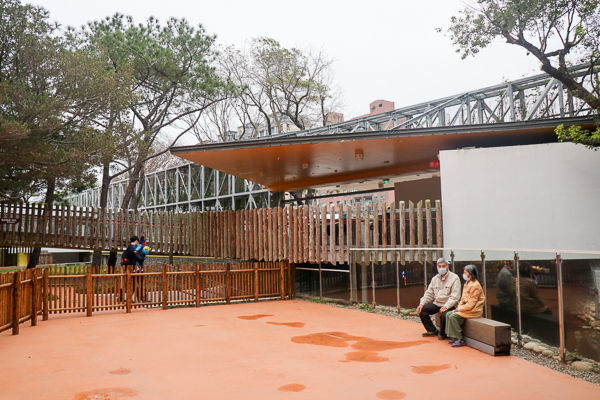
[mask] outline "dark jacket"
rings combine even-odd
[[[123,265],[136,265],[136,263],[141,264],[145,261],[144,260],[135,250],[136,249],[136,245],[130,244],[126,250],[125,251],[124,257],[123,261],[124,261]]]

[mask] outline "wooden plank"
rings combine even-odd
[[[363,227],[364,243],[364,247],[367,248],[371,248],[371,235],[370,226],[372,222],[372,218],[370,208],[367,204],[364,207],[364,223]]]
[[[321,206],[320,211],[320,218],[319,222],[320,228],[320,232],[317,233],[320,237],[320,246],[319,253],[320,255],[318,261],[324,262],[327,258],[326,252],[327,248],[326,216],[327,210],[325,206]]]
[[[320,262],[322,258],[321,243],[321,236],[322,238],[321,229],[321,221],[320,208],[316,206],[313,209],[314,216],[315,234],[314,232],[315,238],[315,251],[314,249],[315,257],[315,262]]]
[[[406,246],[406,234],[405,211],[405,202],[400,200],[399,205],[399,225],[400,235],[399,233],[400,241],[400,246],[398,247],[405,248]],[[402,251],[400,254],[400,259],[402,264],[406,263],[405,252]]]
[[[297,223],[297,208],[293,207],[290,211],[291,221],[290,227],[291,247],[291,257],[290,257],[293,262],[298,262],[298,256]]]
[[[442,234],[443,236],[442,223],[442,209],[440,200],[435,200],[436,212],[436,247],[441,248],[443,247],[443,239]],[[442,257],[442,251],[438,249],[437,253],[436,258]]]
[[[396,226],[397,222],[396,223],[396,219],[395,200],[390,205],[390,248],[397,248]],[[393,251],[391,261],[395,263],[397,260],[397,251]]]
[[[308,212],[309,222],[308,220],[309,225],[308,230],[309,236],[308,240],[309,244],[309,262],[314,263],[315,261],[315,219],[313,207],[309,206]]]
[[[288,232],[288,213],[289,207],[284,206],[281,211],[282,211],[281,219],[282,223],[281,232],[281,243],[282,241],[281,250],[281,255],[282,259],[288,259],[288,250],[289,246],[288,237],[289,239]]]
[[[379,248],[380,244],[380,223],[379,225],[380,217],[380,212],[379,203],[375,203],[373,207],[373,217],[372,221],[373,227],[372,233],[373,231],[373,247],[375,248]]]
[[[43,212],[43,207],[41,203],[38,203],[37,206],[36,216],[35,223],[36,227],[35,232],[35,243],[38,244],[42,244],[42,232],[43,224],[42,226],[43,220],[42,214]]]
[[[352,239],[353,241],[352,222],[352,208],[351,204],[347,204],[346,225],[346,229],[345,233],[346,239],[346,243],[344,255],[344,261],[349,264],[350,261],[350,249],[353,245]]]
[[[381,212],[382,218],[381,217],[382,225],[381,223],[382,228],[382,232],[381,234],[382,240],[381,247],[383,248],[387,248],[388,246],[388,225],[387,220],[388,210],[385,202],[383,203],[382,204],[382,214]]]
[[[421,199],[417,204],[417,233],[418,247],[422,249],[424,241],[423,216],[423,203]],[[419,249],[418,254],[418,258],[420,263],[424,263],[423,251]]]
[[[427,247],[431,248],[433,245],[432,219],[431,204],[430,199],[425,201],[426,215],[426,229]],[[427,262],[432,262],[432,251],[427,251]]]
[[[340,264],[344,262],[344,206],[341,201],[339,208],[338,223],[338,251],[337,260]]]
[[[284,238],[283,234],[284,230],[284,211],[285,209],[281,207],[278,207],[278,259],[283,261],[284,257]]]
[[[20,298],[22,290],[21,289],[21,283],[20,285],[22,271],[16,271],[13,276],[13,291],[12,314],[12,335],[19,335],[19,329],[20,307],[21,300]]]
[[[257,228],[258,236],[258,259],[262,261],[263,260],[265,259],[264,254],[264,219],[263,215],[264,209],[259,209],[257,210],[258,222]]]
[[[252,219],[253,249],[253,258],[258,259],[260,259],[259,254],[259,228],[258,230],[259,214],[258,209],[254,209],[253,211],[252,209]]]
[[[412,201],[409,201],[409,210],[408,214],[409,222],[409,231],[410,247],[414,249],[416,242],[416,226],[414,216],[414,205]],[[412,249],[409,253],[409,261],[415,261],[415,253]]]
[[[309,261],[309,236],[308,205],[303,205],[301,211],[302,209],[302,247],[303,251],[302,255],[302,259],[305,263]]]

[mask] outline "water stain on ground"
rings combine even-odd
[[[394,390],[385,390],[381,391],[376,394],[377,398],[387,400],[400,400],[405,398],[406,397],[406,393]]]
[[[445,364],[441,365],[431,365],[415,366],[411,366],[412,368],[412,372],[418,374],[429,374],[450,368],[450,364]]]
[[[291,327],[296,328],[301,328],[305,326],[305,323],[299,322],[280,323],[276,322],[267,322],[267,324],[278,325]]]
[[[123,397],[136,397],[139,392],[133,389],[127,388],[115,387],[117,388],[108,388],[96,389],[86,392],[79,393],[74,396],[72,400],[114,400],[119,399]]]
[[[382,362],[389,361],[389,359],[384,357],[379,356],[378,352],[364,351],[358,351],[345,354],[346,358],[347,359],[340,362],[349,362],[353,361],[360,362]]]
[[[306,389],[306,386],[301,384],[287,384],[289,385],[285,385],[278,388],[279,391],[288,392],[300,392]]]
[[[126,375],[131,373],[132,371],[128,369],[125,369],[121,367],[121,368],[118,369],[114,371],[109,372],[110,374],[117,375]]]
[[[354,349],[359,351],[355,352],[347,353],[345,362],[353,361],[376,362],[388,361],[389,359],[380,356],[375,352],[389,350],[406,348],[426,344],[432,342],[425,340],[420,340],[400,342],[379,340],[359,336],[355,336],[342,332],[325,332],[292,337],[291,341],[295,343],[317,345],[333,347],[346,347],[350,346]],[[348,342],[354,342],[351,346]]]
[[[256,320],[260,318],[269,317],[274,315],[266,314],[256,314],[258,315],[242,316],[238,316],[239,319],[248,320]]]

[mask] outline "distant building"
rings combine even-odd
[[[342,113],[334,112],[330,112],[327,117],[327,121],[326,126],[339,123],[344,122],[344,114]]]
[[[395,103],[390,101],[384,100],[377,100],[370,103],[369,108],[369,113],[349,119],[352,120],[375,115],[395,110]]]

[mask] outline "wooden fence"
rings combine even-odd
[[[144,235],[155,254],[173,254],[265,261],[287,260],[294,263],[307,262],[345,263],[349,261],[349,248],[422,247],[442,247],[441,202],[425,200],[416,204],[400,202],[399,207],[380,205],[335,206],[330,209],[308,206],[248,210],[175,213],[171,212],[140,212],[128,210],[109,210],[60,206],[47,209],[42,205],[21,204],[0,206],[0,245],[33,246],[112,250],[124,250],[131,235]]]
[[[99,311],[122,309],[129,313],[132,309],[142,307],[166,309],[171,306],[199,306],[206,303],[224,302],[228,304],[237,300],[252,300],[256,302],[263,298],[291,298],[294,294],[294,270],[286,261],[266,262],[213,263],[189,265],[179,265],[145,266],[143,272],[134,272],[131,267],[120,267],[116,273],[109,273],[108,267],[56,267],[36,268],[10,273],[0,274],[0,332],[11,329],[14,335],[19,333],[19,324],[30,320],[34,327],[40,314],[46,321],[50,314],[77,313],[85,312],[88,317]]]

